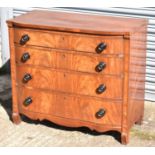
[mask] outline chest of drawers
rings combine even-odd
[[[22,114],[34,120],[48,120],[63,126],[74,127],[80,127],[84,126],[99,132],[104,132],[110,130],[115,130],[121,133],[121,142],[125,144],[128,143],[130,128],[136,123],[141,123],[144,109],[144,93],[146,50],[146,33],[147,21],[143,19],[138,19],[111,17],[98,15],[41,11],[33,11],[26,14],[7,21],[9,31],[11,58],[12,91],[13,99],[13,115],[12,113],[13,122],[17,124],[21,122],[20,115]]]

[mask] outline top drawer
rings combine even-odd
[[[20,44],[20,42],[22,42],[22,46],[29,45],[40,46],[53,48],[57,49],[72,50],[78,51],[95,53],[102,54],[119,54],[123,53],[123,36],[104,36],[90,35],[71,33],[59,32],[51,31],[39,30],[27,29],[15,28],[15,32],[14,37],[15,43]],[[25,35],[25,39],[24,37]]]

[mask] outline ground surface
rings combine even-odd
[[[10,121],[11,109],[11,96],[10,79],[9,75],[0,75],[0,146],[57,146],[100,146],[122,146],[118,140],[119,134],[112,132],[105,133],[103,134],[99,134],[95,132],[91,132],[90,130],[86,128],[74,129],[61,127],[51,123],[47,121],[41,122],[34,122],[26,118],[25,117],[20,125],[15,125]],[[143,125],[140,126],[136,125],[132,128],[130,135],[130,143],[126,146],[155,146],[155,103],[147,102],[145,104],[145,115]]]

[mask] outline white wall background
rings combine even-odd
[[[0,8],[0,42],[1,40],[0,48],[1,46],[0,55],[1,57],[0,62],[0,66],[4,65],[10,57],[8,37],[8,30],[6,22],[7,19],[12,18],[13,18],[13,8]]]

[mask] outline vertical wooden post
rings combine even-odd
[[[123,97],[123,102],[122,109],[123,107],[122,112],[123,110],[122,117],[122,123],[121,140],[122,144],[127,144],[129,141],[129,128],[128,123],[129,119],[128,112],[128,106],[129,102],[128,99],[129,91],[128,93],[129,87],[129,60],[130,56],[129,53],[130,55],[129,49],[130,51],[130,36],[124,36],[124,77],[123,94],[124,94]]]
[[[12,87],[12,97],[13,107],[12,111],[13,109],[12,117],[13,121],[15,124],[19,124],[21,121],[19,113],[18,105],[18,101],[17,96],[18,96],[17,92],[16,79],[16,69],[15,58],[15,54],[14,39],[14,30],[11,24],[9,25],[8,23],[9,29],[9,37],[10,51],[11,51],[10,55],[11,71]]]

